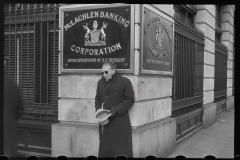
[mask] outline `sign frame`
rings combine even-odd
[[[71,73],[69,74],[76,73],[99,73],[101,72],[101,68],[97,69],[77,69],[79,68],[71,69],[64,69],[63,66],[63,45],[64,33],[63,35],[64,30],[63,26],[65,25],[63,23],[64,19],[64,12],[67,11],[87,10],[94,9],[101,9],[108,8],[121,7],[130,6],[131,10],[130,15],[131,18],[130,23],[130,52],[129,50],[130,58],[130,68],[128,69],[120,69],[116,68],[117,72],[120,73],[133,73],[134,71],[134,49],[135,39],[134,35],[135,31],[135,15],[134,17],[135,12],[134,8],[134,4],[106,4],[108,5],[103,4],[103,5],[98,4],[96,5],[85,5],[87,6],[81,5],[67,5],[59,8],[59,24],[60,28],[59,37],[59,47],[60,51],[59,62],[60,62],[59,67],[59,72],[64,74],[65,73]]]
[[[173,69],[174,47],[174,20],[165,13],[158,9],[153,6],[147,5],[148,4],[143,4],[141,7],[141,20],[140,33],[141,33],[140,38],[140,47],[141,45],[140,52],[141,52],[140,55],[141,60],[140,61],[140,73],[143,74],[153,74],[168,75],[172,76],[173,74]],[[144,69],[143,66],[143,53],[144,55],[143,47],[144,43],[143,45],[144,27],[144,10],[145,8],[160,16],[169,21],[172,23],[172,43],[171,50],[172,48],[171,58],[171,62],[170,71],[164,71],[154,70]]]

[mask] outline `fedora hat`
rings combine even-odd
[[[111,112],[109,115],[109,112],[111,111],[103,109],[98,109],[96,113],[95,114],[95,121],[102,125],[106,125],[109,121],[108,119],[110,115],[111,117]]]

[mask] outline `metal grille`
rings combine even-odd
[[[203,38],[202,34],[195,32],[183,26],[177,22],[175,22],[175,38],[174,59],[173,82],[173,95],[172,99],[173,101],[172,116],[174,117],[191,112],[196,109],[200,108],[203,101],[203,59],[204,45]]]
[[[215,70],[214,87],[214,102],[217,102],[226,99],[227,93],[227,47],[223,46],[225,45],[217,44],[216,42],[215,49]]]
[[[5,73],[9,75],[11,79],[15,80],[21,90],[23,100],[25,104],[25,112],[22,119],[26,120],[43,121],[57,121],[58,75],[58,59],[59,55],[58,46],[58,29],[59,31],[58,22],[58,5],[54,4],[5,4],[4,9],[5,13],[4,30],[4,55],[10,57],[9,62],[4,68]]]

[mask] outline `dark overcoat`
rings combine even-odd
[[[17,144],[16,125],[17,121],[19,120],[23,112],[23,106],[19,88],[18,87],[16,83],[12,80],[10,79],[8,75],[4,75],[4,122],[4,155],[6,155],[9,157],[16,157],[17,149]]]
[[[128,110],[133,106],[134,102],[134,93],[132,85],[130,80],[115,73],[112,78],[107,82],[103,77],[98,81],[95,102],[96,112],[100,107],[104,103],[103,109],[111,110],[114,106],[118,114],[114,116],[109,118],[109,122],[105,126],[99,125],[99,131],[100,143],[99,148],[98,157],[114,157],[114,158],[118,156],[123,155],[127,157],[132,157],[133,154],[132,149],[132,133]]]

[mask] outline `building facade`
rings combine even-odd
[[[235,60],[235,5],[179,5],[113,4],[109,5],[77,4],[21,4],[4,4],[4,56],[9,56],[9,62],[3,69],[20,87],[25,107],[24,114],[18,124],[18,154],[22,156],[34,155],[39,156],[51,156],[56,157],[62,155],[69,157],[86,157],[92,155],[97,156],[99,143],[98,130],[98,125],[94,120],[95,109],[94,104],[97,82],[101,77],[100,71],[102,63],[106,61],[116,61],[119,73],[131,80],[135,94],[135,104],[129,111],[130,120],[132,125],[133,151],[134,157],[144,157],[151,155],[158,157],[166,157],[174,151],[176,146],[183,142],[187,137],[201,129],[206,128],[213,124],[219,116],[234,108]]]

